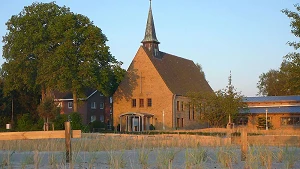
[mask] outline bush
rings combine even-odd
[[[150,130],[155,130],[155,128],[152,123],[149,127]]]
[[[69,114],[61,114],[56,117],[54,121],[55,129],[60,130],[65,130],[64,123],[69,120],[71,121],[71,129],[74,130],[83,130],[87,127],[82,124],[82,118],[79,112],[73,112]]]
[[[17,125],[16,127],[17,131],[37,131],[37,130],[39,131],[43,129],[43,120],[41,119],[36,119],[38,120],[33,119],[31,114],[27,113],[26,114],[20,115],[18,116],[17,121]]]
[[[72,113],[68,115],[70,117],[71,123],[71,128],[74,130],[81,130],[85,127],[84,126],[82,122],[82,118],[80,113],[76,112],[72,112]]]
[[[55,130],[63,130],[65,129],[64,124],[64,122],[66,122],[68,118],[66,114],[60,114],[55,118],[54,122],[54,126]]]
[[[95,121],[91,123],[91,127],[94,128],[102,128],[107,129],[107,124],[103,122],[99,121]]]

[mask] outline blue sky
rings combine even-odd
[[[206,78],[214,91],[225,88],[228,83],[228,77],[231,70],[232,74],[232,82],[234,86],[246,96],[255,96],[258,92],[256,85],[259,79],[259,75],[271,69],[276,69],[280,66],[283,56],[294,49],[285,44],[288,41],[293,41],[297,40],[290,32],[290,21],[280,10],[286,8],[295,11],[293,4],[299,3],[297,0],[202,0],[152,0],[152,7],[156,30],[158,40],[161,42],[159,50],[188,59],[201,64],[206,75]],[[127,69],[131,61],[135,55],[143,39],[149,6],[149,0],[88,0],[82,1],[60,0],[56,0],[57,5],[70,7],[72,12],[82,14],[90,18],[103,32],[109,40],[108,45],[110,46],[111,52],[116,58],[124,63],[123,68]],[[0,35],[4,36],[6,32],[6,28],[5,24],[12,15],[16,15],[22,10],[24,6],[28,6],[37,1],[27,0],[2,0],[0,8]],[[0,65],[5,61],[0,57]],[[43,0],[37,2],[52,2]]]

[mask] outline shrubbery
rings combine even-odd
[[[43,129],[43,120],[41,119],[34,119],[31,114],[27,113],[26,114],[20,115],[18,116],[17,121],[15,128],[18,131],[38,131]]]

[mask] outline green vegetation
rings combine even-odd
[[[29,6],[25,6],[23,10],[18,14],[12,16],[6,23],[7,28],[7,32],[3,39],[3,57],[6,62],[2,65],[0,83],[0,96],[2,96],[0,102],[0,115],[10,116],[12,123],[18,115],[30,114],[33,118],[34,123],[39,121],[38,114],[46,122],[53,121],[56,116],[57,112],[50,100],[54,98],[52,94],[54,90],[61,92],[72,92],[74,101],[73,106],[73,112],[78,112],[78,97],[82,95],[84,89],[89,88],[95,88],[106,96],[110,96],[116,89],[121,80],[125,74],[125,70],[121,68],[122,62],[117,61],[114,56],[110,53],[109,48],[106,44],[108,40],[100,28],[94,25],[87,16],[71,12],[69,8],[64,6],[58,6],[55,2],[45,3],[34,2]]]
[[[217,91],[214,93],[200,93],[192,92],[188,93],[188,98],[189,96],[190,101],[189,105],[192,105],[200,115],[199,121],[208,122],[210,126],[215,127],[225,127],[228,122],[233,122],[240,112],[241,108],[245,108],[246,104],[242,102],[243,96],[238,92],[236,90],[232,84],[231,73],[229,77],[229,82],[225,89]]]

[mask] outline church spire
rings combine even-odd
[[[143,46],[144,46],[150,50],[150,51],[154,51],[154,54],[155,56],[157,52],[158,54],[159,47],[158,49],[158,44],[160,43],[157,39],[155,29],[153,17],[152,13],[151,0],[150,1],[150,6],[148,16],[146,27],[144,39],[142,40]]]

